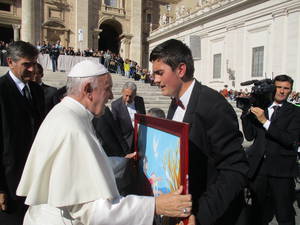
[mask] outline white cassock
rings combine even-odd
[[[25,202],[29,207],[24,219],[24,225],[77,225],[81,224],[88,225],[124,225],[128,224],[133,225],[152,225],[155,205],[155,201],[153,197],[149,197],[130,195],[126,197],[120,197],[116,185],[112,169],[110,162],[96,136],[91,121],[94,116],[78,102],[70,97],[66,97],[48,114],[41,126],[37,134],[28,157],[17,191],[17,195],[27,197]]]

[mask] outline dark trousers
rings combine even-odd
[[[58,58],[54,57],[50,59],[53,61],[52,62],[52,66],[53,72],[57,71]]]
[[[266,176],[257,176],[254,181],[250,183],[250,187],[252,199],[252,215],[251,217],[253,221],[252,224],[259,225],[267,225],[271,221],[274,214],[279,225],[295,225],[295,212],[293,206],[294,196],[294,192],[295,184],[293,178],[282,178]]]

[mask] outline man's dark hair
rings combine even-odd
[[[171,67],[173,71],[183,62],[186,66],[186,72],[185,76],[188,78],[192,78],[194,73],[194,63],[191,51],[188,46],[187,46],[182,42],[178,40],[172,39],[170,39],[160,44],[153,49],[150,55],[150,61],[152,62],[156,60],[162,60],[163,62]]]
[[[21,58],[27,58],[31,60],[37,57],[39,53],[38,49],[34,46],[28,42],[20,41],[15,41],[17,42],[12,42],[8,47],[7,53],[7,57],[13,58],[11,59],[16,62],[17,61]]]
[[[282,75],[278,75],[274,78],[273,82],[274,80],[274,84],[276,81],[283,82],[289,82],[291,84],[291,88],[293,88],[293,85],[294,81],[290,76],[283,74]]]

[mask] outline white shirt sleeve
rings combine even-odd
[[[267,130],[268,130],[271,123],[270,120],[267,120],[263,125],[263,127]]]
[[[74,219],[84,224],[91,225],[112,225],[110,224],[119,225],[152,225],[154,216],[155,200],[153,197],[149,197],[133,195],[128,195],[128,196],[119,198],[112,201],[100,199],[95,201],[70,208],[68,207],[69,212]]]

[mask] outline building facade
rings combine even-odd
[[[0,40],[8,42],[12,40],[20,40],[28,41],[35,44],[39,41],[45,41],[52,44],[59,40],[63,46],[83,50],[89,48],[104,50],[108,49],[116,53],[120,53],[123,58],[129,58],[141,64],[148,60],[143,55],[148,55],[147,48],[144,48],[150,29],[150,23],[146,23],[143,17],[145,11],[151,1],[145,0],[45,0],[0,0],[0,34],[1,32]]]
[[[181,40],[187,44],[191,49],[194,57],[195,71],[195,77],[205,84],[218,90],[223,89],[224,85],[237,90],[250,87],[241,87],[240,83],[246,81],[255,79],[260,80],[266,78],[272,78],[279,74],[289,74],[294,80],[294,90],[300,91],[300,0],[212,0],[186,1],[182,0],[174,3],[169,2],[162,6],[160,21],[160,26],[151,32],[148,38],[149,46],[149,51],[162,42],[168,39],[173,38]]]

